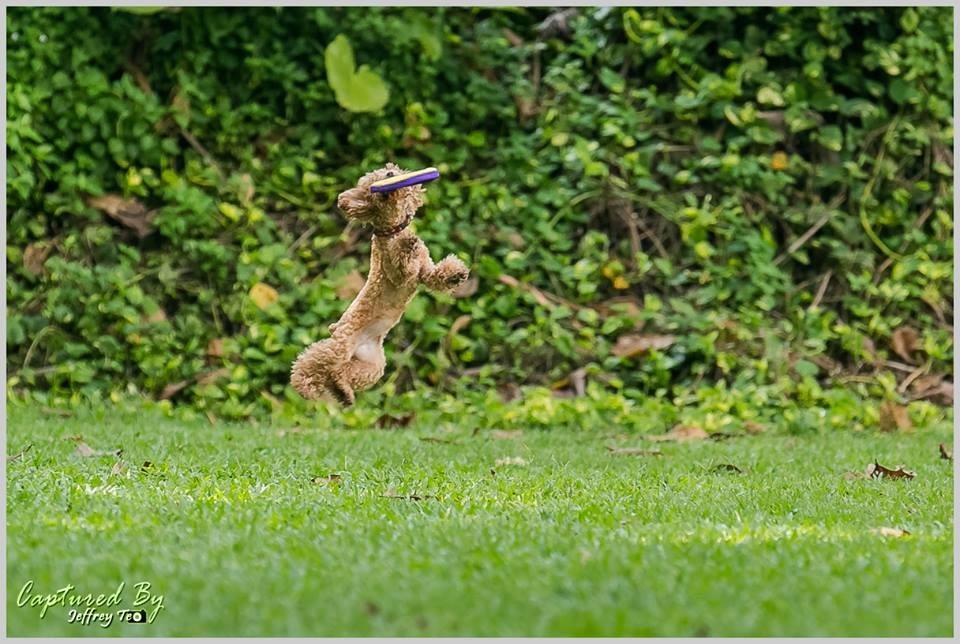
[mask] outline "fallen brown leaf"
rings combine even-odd
[[[912,327],[908,326],[897,328],[891,335],[891,347],[895,353],[905,361],[912,364],[914,362],[912,354],[920,347],[920,336],[918,331]]]
[[[122,474],[124,470],[124,466],[122,460],[117,460],[113,466],[110,474],[114,476]]]
[[[908,531],[903,529],[886,527],[879,527],[870,531],[882,536],[893,537],[898,537],[909,536],[911,533]]]
[[[605,446],[611,455],[632,456],[662,456],[662,452],[659,450],[648,449],[636,447],[623,447]]]
[[[754,421],[746,421],[743,426],[747,433],[756,435],[764,432],[765,428],[760,424]]]
[[[457,442],[451,439],[429,436],[419,437],[420,441],[437,443],[448,444],[453,444]]]
[[[902,465],[895,469],[889,469],[875,462],[867,466],[866,471],[867,476],[875,478],[898,479],[912,479],[917,475],[914,471],[905,470]]]
[[[727,440],[733,438],[737,438],[742,436],[742,434],[733,433],[727,432],[715,432],[707,434],[710,440],[719,441]]]
[[[477,292],[479,285],[479,280],[476,276],[471,276],[450,293],[454,298],[466,298],[472,296]]]
[[[224,354],[222,338],[213,338],[208,343],[206,351],[206,355],[210,357],[222,357]]]
[[[53,249],[53,245],[47,242],[39,242],[37,243],[29,244],[24,250],[22,261],[24,269],[33,275],[38,276],[44,273],[44,262],[46,261]]]
[[[382,496],[386,498],[403,499],[417,501],[428,499],[436,499],[436,495],[421,495],[416,493],[410,494],[398,494],[391,486]]]
[[[929,399],[936,404],[947,406],[952,406],[954,401],[954,386],[952,382],[944,380],[942,376],[934,375],[920,376],[910,385],[913,392],[910,397],[911,400]]]
[[[167,400],[173,397],[177,393],[186,387],[190,382],[185,380],[174,383],[167,384],[161,392],[159,396],[159,400]]]
[[[311,478],[311,482],[320,485],[325,485],[338,484],[342,482],[342,475],[335,473],[331,473],[331,474],[319,476],[315,476]]]
[[[379,428],[387,428],[398,427],[403,428],[409,426],[416,415],[413,412],[399,416],[395,416],[387,414],[381,415],[377,420],[375,425]]]
[[[72,417],[74,412],[67,410],[48,407],[41,407],[40,410],[44,413],[50,415],[54,415],[62,417]]]
[[[142,316],[141,319],[144,323],[155,324],[163,322],[169,320],[165,312],[162,308],[158,308],[158,309],[149,314]]]
[[[203,386],[214,383],[230,374],[231,370],[226,367],[224,367],[198,375],[196,379],[197,384]]]
[[[352,299],[358,294],[364,285],[366,280],[358,270],[355,269],[341,279],[335,290],[336,296],[340,299]]]
[[[879,411],[879,421],[881,430],[888,432],[899,429],[904,430],[912,429],[913,426],[908,414],[906,407],[889,401],[885,401],[880,404]]]
[[[521,397],[522,391],[519,385],[513,382],[506,382],[497,386],[498,393],[504,402],[510,402]]]
[[[77,441],[77,446],[76,450],[78,455],[85,458],[91,457],[112,456],[119,457],[122,453],[122,449],[108,450],[95,450],[81,440]]]
[[[10,463],[19,461],[23,459],[25,454],[32,448],[32,444],[28,444],[25,448],[22,449],[19,453],[11,455],[6,455],[6,462]]]
[[[585,395],[586,377],[586,369],[581,367],[574,371],[564,378],[551,384],[550,387],[555,397],[579,397]]]
[[[709,435],[706,431],[697,426],[688,426],[679,424],[675,426],[667,434],[646,436],[647,440],[659,442],[670,441],[682,442],[707,439]]]
[[[667,348],[671,346],[677,341],[677,337],[673,335],[623,335],[618,338],[611,352],[613,356],[624,358],[632,357],[650,350],[659,350]]]
[[[522,430],[510,430],[494,429],[489,432],[490,437],[496,440],[513,440],[522,436],[523,432]]]
[[[524,40],[518,35],[514,32],[508,28],[503,28],[502,32],[508,41],[512,46],[517,47],[524,45]]]
[[[730,472],[740,474],[744,474],[743,470],[735,465],[727,463],[723,463],[715,466],[711,468],[711,472],[717,473]]]
[[[952,452],[947,450],[945,443],[939,443],[939,452],[941,459],[953,461],[953,456]]]
[[[255,194],[255,188],[251,174],[245,173],[240,176],[240,184],[238,194],[241,201],[245,204],[250,204]]]
[[[504,457],[500,458],[495,461],[495,466],[498,467],[506,465],[511,465],[522,466],[527,465],[527,461],[521,457],[517,456],[512,457]]]
[[[472,315],[464,314],[457,317],[451,325],[447,333],[448,340],[465,328],[472,320]]]
[[[126,199],[114,194],[108,194],[101,197],[92,197],[87,200],[88,205],[101,211],[111,218],[134,231],[139,238],[145,238],[152,230],[152,222],[158,211],[155,209],[151,210],[135,199]]]

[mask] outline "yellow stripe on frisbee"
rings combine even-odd
[[[425,183],[439,178],[440,174],[436,168],[431,167],[421,170],[404,173],[397,176],[380,180],[371,184],[370,190],[375,193],[382,192],[388,192],[413,185]]]

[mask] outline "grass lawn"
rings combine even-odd
[[[676,443],[653,443],[606,428],[524,430],[514,436],[430,427],[360,431],[305,428],[295,433],[268,426],[192,423],[109,409],[75,412],[70,418],[12,405],[7,417],[7,453],[30,450],[7,464],[7,607],[8,635],[225,635],[728,636],[950,636],[953,632],[953,463],[939,458],[938,442],[953,443],[948,424],[899,434],[764,435]],[[165,598],[153,624],[67,624],[68,607],[53,606],[41,620],[39,607],[17,606],[18,594],[29,579],[35,595],[73,584],[77,593],[110,594],[125,581],[120,608],[130,608],[141,580]],[[913,480],[847,479],[843,473],[863,469],[875,459],[891,468],[902,463],[917,474]],[[114,473],[115,456],[77,454],[76,433],[92,450],[122,449],[123,472]],[[611,454],[607,446],[657,448],[660,456]],[[880,527],[910,531],[905,537],[879,533]],[[743,473],[715,466],[735,464]]]

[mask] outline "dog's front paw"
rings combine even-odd
[[[437,270],[442,276],[442,282],[444,286],[451,289],[459,286],[465,282],[469,277],[469,270],[463,261],[455,256],[451,255],[442,260],[437,266]]]
[[[459,287],[461,285],[469,279],[469,271],[467,270],[455,272],[447,276],[445,283],[448,287],[453,288]]]

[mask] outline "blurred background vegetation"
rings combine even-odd
[[[504,420],[551,422],[558,413],[607,411],[623,421],[650,412],[676,422],[689,407],[709,429],[767,416],[799,429],[829,426],[906,426],[941,413],[952,401],[953,21],[951,8],[440,8],[208,8],[199,9],[9,8],[7,15],[7,393],[52,404],[133,394],[221,418],[251,418],[283,409],[314,413],[287,385],[289,364],[307,344],[323,337],[361,285],[368,263],[369,231],[347,227],[334,199],[363,173],[392,159],[407,168],[440,167],[415,227],[437,257],[454,251],[471,265],[474,277],[456,297],[421,293],[388,339],[388,375],[365,399],[374,406],[429,396],[453,415],[457,396]]]

